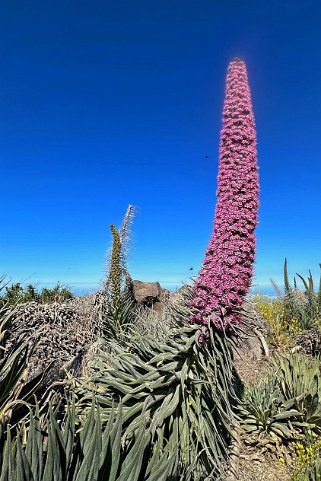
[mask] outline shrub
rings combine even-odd
[[[270,342],[282,347],[286,347],[294,336],[303,333],[298,320],[294,318],[285,321],[284,316],[284,304],[282,298],[274,299],[260,294],[256,294],[251,297],[255,307],[259,313],[268,323],[271,330],[269,337]]]
[[[316,440],[312,441],[312,443],[298,443],[296,446],[296,453],[294,459],[293,473],[291,481],[320,481],[321,477],[321,465],[320,461],[321,449],[321,437]]]
[[[40,303],[47,303],[62,302],[73,299],[74,295],[68,286],[63,286],[58,282],[55,287],[51,288],[44,287],[39,293],[33,285],[29,285],[24,288],[20,283],[16,283],[5,287],[5,292],[0,298],[0,304],[3,305],[8,304],[6,305],[14,306],[19,303],[22,303],[34,301]]]
[[[309,330],[321,327],[321,276],[318,291],[315,293],[313,277],[310,272],[307,280],[299,274],[296,274],[303,284],[304,290],[299,289],[296,279],[294,277],[294,286],[292,287],[289,281],[287,266],[287,261],[285,258],[284,267],[284,292],[273,282],[278,294],[278,299],[272,299],[266,296],[256,295],[252,297],[255,305],[259,312],[269,324],[271,328],[271,341],[279,345],[284,346],[288,345],[294,335],[302,334],[305,330]]]
[[[51,288],[43,288],[40,293],[38,298],[38,302],[45,303],[51,303],[58,302],[62,303],[62,302],[70,300],[74,298],[74,294],[71,292],[69,287],[68,286],[64,286],[62,285],[58,282],[55,287]]]
[[[73,398],[67,391],[55,410],[47,403],[41,413],[37,401],[27,408],[23,418],[15,418],[16,429],[12,427],[13,416],[1,420],[0,465],[0,481],[49,481],[53,480],[84,481],[88,479],[95,481],[174,481],[201,481],[207,476],[220,476],[227,453],[234,418],[231,406],[234,401],[231,349],[234,343],[222,332],[212,332],[211,343],[199,344],[199,328],[181,327],[162,343],[146,338],[127,341],[127,346],[114,344],[112,354],[103,354],[96,362],[95,375],[76,389],[80,399],[75,407]],[[7,352],[0,363],[0,410],[6,415],[14,406],[27,401],[33,393],[34,383],[20,387],[19,382],[26,364],[26,353],[19,348],[8,356]],[[96,393],[95,401],[92,391]]]
[[[301,332],[312,328],[321,324],[321,275],[317,293],[315,291],[313,278],[311,272],[309,272],[309,276],[306,280],[302,275],[297,274],[298,277],[302,282],[304,290],[301,290],[298,286],[297,278],[294,278],[294,284],[292,288],[288,276],[287,261],[285,258],[284,267],[284,295],[278,288],[279,294],[279,298],[283,306],[282,321],[285,327],[295,323]]]

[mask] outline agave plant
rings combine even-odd
[[[0,481],[7,481],[148,481],[167,481],[176,479],[172,476],[175,471],[177,458],[173,442],[177,442],[177,426],[173,428],[176,435],[168,442],[159,439],[153,446],[146,437],[144,422],[140,427],[131,443],[124,444],[121,439],[122,427],[122,412],[120,404],[117,412],[112,409],[107,424],[102,428],[99,412],[93,400],[90,411],[81,426],[75,411],[75,405],[73,399],[67,403],[66,415],[61,423],[57,422],[53,409],[49,405],[49,420],[46,426],[42,426],[39,420],[39,409],[37,405],[35,411],[30,413],[30,427],[25,437],[19,434],[12,437],[10,427],[7,428],[7,438],[1,450],[0,457]]]
[[[210,331],[210,342],[199,343],[200,331],[195,327],[187,327],[172,331],[165,343],[148,338],[129,341],[125,349],[113,344],[113,354],[102,354],[95,373],[90,380],[83,379],[76,390],[79,399],[77,407],[80,413],[89,408],[93,391],[100,407],[103,425],[108,422],[115,403],[122,401],[124,438],[128,440],[133,439],[143,423],[150,440],[156,442],[165,438],[172,443],[178,426],[179,440],[176,445],[180,463],[180,473],[185,473],[184,479],[198,480],[210,475],[219,475],[228,450],[234,418],[231,405],[234,400],[231,349],[232,340],[223,332]]]
[[[245,430],[258,438],[262,433],[266,433],[285,441],[300,438],[304,432],[315,436],[321,434],[321,386],[319,374],[319,360],[314,360],[308,365],[299,355],[292,355],[288,358],[282,357],[275,361],[271,371],[261,385],[247,388],[244,397],[240,406],[241,426]]]
[[[242,420],[241,426],[245,432],[259,437],[262,434],[268,434],[286,439],[290,439],[292,435],[287,422],[283,422],[287,418],[280,408],[282,401],[280,393],[275,385],[270,382],[266,382],[263,386],[247,388],[246,393],[240,408],[240,413]]]
[[[26,413],[26,411],[23,407],[33,396],[37,391],[41,383],[43,372],[27,382],[27,362],[32,350],[29,346],[29,339],[24,338],[15,346],[11,350],[6,350],[6,345],[7,333],[14,312],[3,305],[0,309],[0,442],[2,440],[6,426],[9,422],[13,425],[19,422]]]
[[[279,365],[276,373],[273,369],[261,384],[247,387],[242,401],[239,408],[241,419],[241,426],[244,431],[259,439],[261,435],[271,435],[273,439],[277,438],[281,441],[294,439],[298,437],[298,431],[294,427],[295,421],[302,413],[297,409],[295,404],[296,398],[287,398],[281,388],[285,385],[283,378],[276,378],[281,375]]]
[[[279,381],[279,388],[285,407],[290,406],[301,414],[295,414],[295,419],[292,418],[291,423],[293,427],[309,431],[319,435],[321,434],[321,387],[319,359],[310,360],[308,364],[303,360],[301,356],[295,355],[288,358],[282,358],[275,363],[275,371]]]

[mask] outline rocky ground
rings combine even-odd
[[[291,468],[285,463],[279,462],[279,457],[263,449],[258,448],[250,449],[243,439],[240,439],[238,450],[238,458],[236,464],[235,474],[233,481],[291,481]],[[259,382],[267,374],[273,353],[269,353],[269,357],[265,356],[260,339],[257,337],[253,337],[243,343],[239,351],[235,356],[235,366],[242,383],[247,384],[253,384]]]

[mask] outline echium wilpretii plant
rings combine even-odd
[[[126,334],[135,318],[134,300],[132,291],[133,287],[131,278],[127,270],[126,257],[130,236],[130,228],[134,214],[134,207],[129,204],[121,228],[118,230],[112,223],[110,227],[113,239],[108,268],[108,275],[104,287],[103,294],[102,317],[102,330],[106,340],[117,339],[120,341]]]
[[[230,62],[227,73],[226,87],[220,143],[217,201],[213,232],[208,246],[203,264],[194,286],[194,294],[190,305],[195,310],[193,321],[206,325],[211,315],[217,327],[226,327],[231,324],[238,324],[240,320],[239,309],[249,289],[253,272],[253,263],[255,259],[255,236],[254,231],[257,224],[258,214],[258,197],[259,189],[255,124],[245,63],[239,59],[235,59]]]

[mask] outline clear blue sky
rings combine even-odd
[[[223,0],[101,1],[97,0],[33,1],[3,0],[0,7],[0,173],[1,177],[0,270],[16,281],[32,282],[40,286],[60,281],[78,289],[94,289],[104,276],[105,256],[110,241],[109,222],[119,225],[128,203],[136,205],[138,210],[133,230],[133,240],[129,265],[134,278],[159,281],[167,287],[174,287],[189,276],[191,265],[197,273],[211,232],[215,203],[219,135],[227,62],[237,55],[247,62],[257,126],[261,187],[260,225],[257,230],[258,246],[255,283],[260,289],[269,283],[269,278],[282,279],[283,257],[288,256],[290,272],[306,273],[309,267],[317,276],[321,253],[320,185],[321,181],[321,6],[319,0],[260,1],[256,0]]]

